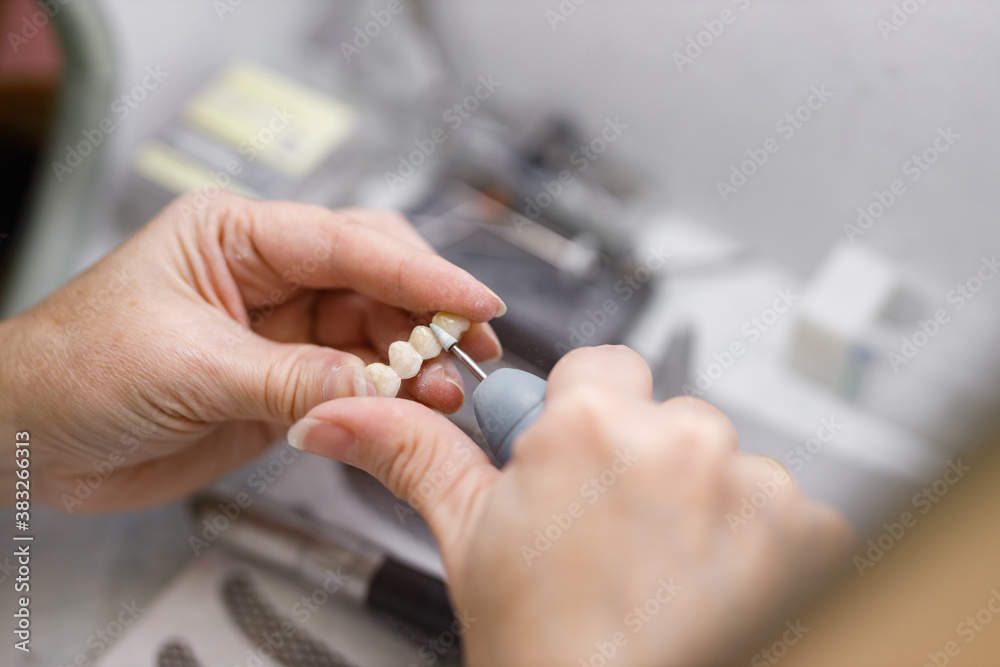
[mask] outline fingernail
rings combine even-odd
[[[465,390],[461,380],[455,379],[451,377],[446,377],[445,380],[449,383],[453,385],[458,388],[462,396],[462,401],[464,405],[465,394]]]
[[[491,289],[487,287],[487,291],[495,298],[498,304],[496,312],[494,317],[499,318],[506,314],[507,310],[507,307],[504,301]]]
[[[351,364],[340,367],[331,372],[324,384],[323,397],[325,401],[341,398],[375,396],[375,389],[363,367]]]
[[[779,473],[785,476],[795,484],[795,479],[787,468],[779,461],[769,456],[755,453],[748,453],[761,459],[775,469],[776,473]]]
[[[357,451],[357,439],[355,435],[346,429],[328,422],[307,417],[295,423],[288,431],[287,438],[289,445],[300,450],[336,459],[352,465],[356,461]]]
[[[493,356],[492,356],[484,361],[493,362],[500,361],[503,356],[503,349],[499,339],[490,326],[484,324],[483,329],[486,334],[496,345],[496,351]]]

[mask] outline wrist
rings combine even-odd
[[[31,409],[37,407],[41,402],[32,396],[39,381],[37,370],[29,344],[33,337],[30,331],[29,315],[23,314],[0,321],[0,376],[0,431],[2,438],[0,445],[0,470],[5,472],[14,467],[15,434],[33,430],[39,422]]]

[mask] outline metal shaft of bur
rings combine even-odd
[[[456,345],[452,345],[448,350],[480,381],[486,380],[487,375],[467,354]]]
[[[486,379],[487,375],[466,353],[457,346],[458,340],[436,324],[432,322],[429,327],[444,350],[451,353],[481,382]]]

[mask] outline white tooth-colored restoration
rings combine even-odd
[[[375,389],[378,397],[388,398],[392,398],[396,397],[401,385],[401,378],[392,367],[379,363],[375,363],[365,367],[367,371]]]
[[[423,360],[429,360],[439,355],[442,351],[442,347],[429,327],[421,325],[414,328],[409,339],[409,344],[413,347]]]
[[[457,339],[460,339],[462,335],[469,329],[471,323],[469,319],[456,314],[440,311],[434,315],[432,322]]]
[[[409,379],[417,375],[423,362],[423,358],[409,342],[403,341],[396,341],[390,345],[388,352],[391,369],[402,379]]]
[[[414,328],[408,341],[397,341],[391,344],[388,351],[390,364],[375,363],[366,367],[366,371],[374,386],[377,396],[392,398],[397,396],[403,379],[410,379],[417,375],[424,360],[432,359],[442,353],[442,347],[431,329],[427,326],[420,325]],[[440,311],[433,316],[432,322],[458,340],[471,326],[470,320],[457,314]]]

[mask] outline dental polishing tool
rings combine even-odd
[[[509,368],[499,369],[488,375],[458,346],[457,339],[432,322],[430,327],[441,346],[456,357],[480,382],[473,394],[474,409],[477,421],[489,448],[502,466],[508,461],[514,440],[537,419],[543,409],[547,386],[547,381],[526,372]]]

